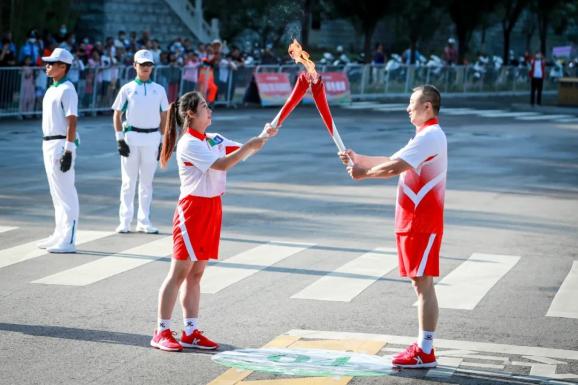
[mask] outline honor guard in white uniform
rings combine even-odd
[[[152,182],[157,168],[160,151],[161,135],[160,127],[164,127],[168,108],[167,96],[164,88],[150,79],[154,64],[152,52],[145,50],[135,52],[133,65],[137,74],[135,79],[121,88],[112,106],[114,112],[113,121],[118,148],[121,160],[122,182],[120,197],[119,219],[120,223],[116,230],[119,234],[129,232],[134,212],[134,199],[136,186],[138,177],[139,184],[137,224],[136,231],[147,233],[158,233],[158,229],[152,226],[150,219],[150,208],[152,200],[153,190]],[[123,112],[126,118],[122,122]]]
[[[77,140],[76,129],[77,119],[78,97],[74,86],[66,77],[73,60],[72,54],[65,49],[56,48],[50,56],[41,58],[46,65],[46,75],[54,80],[47,90],[43,99],[42,125],[43,135],[43,159],[55,212],[55,228],[52,235],[39,242],[38,246],[52,253],[76,253],[75,242],[78,223],[79,209],[78,195],[75,186],[75,168]]]

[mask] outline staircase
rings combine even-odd
[[[219,34],[218,19],[213,19],[210,25],[204,20],[202,10],[202,0],[195,0],[195,5],[193,6],[189,0],[164,0],[174,12],[196,37],[200,42],[207,43],[215,39],[219,38]]]

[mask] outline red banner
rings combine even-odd
[[[351,103],[351,91],[349,82],[347,76],[344,72],[322,72],[318,74],[322,77],[325,87],[327,100],[330,104]],[[303,99],[303,103],[313,103],[313,98],[310,89]]]
[[[292,88],[290,83],[288,73],[255,73],[255,78],[262,106],[282,106],[291,94]]]

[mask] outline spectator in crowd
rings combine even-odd
[[[88,59],[91,55],[92,51],[94,47],[91,43],[89,38],[85,36],[79,46],[80,50],[81,48],[84,52],[85,64],[89,63],[88,62]]]
[[[138,50],[137,45],[138,47],[137,40],[137,35],[136,31],[131,31],[129,37],[129,46],[128,51],[133,52],[139,51]]]
[[[543,82],[546,75],[545,68],[545,61],[542,56],[542,54],[539,50],[531,61],[530,66],[529,76],[531,83],[531,96],[530,101],[533,107],[536,101],[538,105],[542,105],[542,96]]]
[[[205,44],[201,43],[199,43],[197,47],[197,54],[200,60],[202,61],[206,59],[207,59],[208,54],[207,51],[207,47]]]
[[[193,42],[188,38],[184,38],[183,41],[184,53],[187,54],[194,51],[193,44]]]
[[[529,66],[532,59],[531,55],[529,51],[525,51],[524,56],[524,64],[527,66]]]
[[[372,57],[372,65],[371,72],[373,82],[377,84],[383,82],[383,77],[385,66],[385,60],[384,47],[382,43],[377,43],[375,46],[375,50]]]
[[[423,55],[418,51],[417,46],[414,51],[413,58],[412,56],[411,47],[408,47],[401,55],[403,63],[409,65],[418,63],[423,57]]]
[[[198,80],[198,73],[200,64],[200,60],[195,52],[190,52],[186,54],[186,57],[183,72],[183,89],[181,93],[192,91],[194,91],[196,88]]]
[[[35,95],[34,72],[32,59],[29,55],[24,58],[23,67],[21,74],[20,100],[19,111],[25,113],[34,111],[35,101]]]
[[[77,91],[79,99],[79,106],[83,106],[83,102],[85,101],[86,85],[86,73],[85,69],[87,60],[84,49],[78,47],[73,53],[73,61],[68,75],[68,79],[73,83]]]
[[[377,65],[383,65],[385,64],[385,60],[384,47],[382,43],[377,43],[375,46],[375,50],[373,54],[372,60],[372,64]]]
[[[35,88],[35,105],[34,109],[37,111],[42,111],[42,106],[43,98],[48,87],[49,78],[48,78],[45,70],[35,71],[35,78],[34,82]]]
[[[154,39],[151,42],[152,46],[150,50],[153,56],[155,63],[160,63],[160,56],[162,51],[160,47],[160,43],[158,40]]]
[[[123,47],[125,50],[130,47],[130,43],[126,36],[126,32],[122,30],[120,32],[119,30],[117,37],[114,41],[114,43],[115,47],[119,48]]]
[[[11,66],[16,65],[16,47],[12,40],[12,34],[9,32],[3,35],[2,40],[0,47],[0,67]]]
[[[162,51],[160,56],[160,60],[159,62],[161,66],[165,66],[169,64],[169,52],[165,51]]]
[[[88,66],[89,70],[86,75],[86,94],[87,102],[97,102],[93,98],[94,95],[97,95],[96,92],[100,91],[102,80],[102,73],[99,69],[101,65],[101,58],[99,50],[94,47],[88,60]]]
[[[42,51],[42,56],[50,56],[56,47],[57,44],[55,40],[49,40],[44,44],[44,48]]]
[[[10,106],[10,108],[13,101],[13,95],[18,92],[20,77],[17,71],[4,71],[0,79],[1,79],[2,86],[0,90],[0,109]],[[15,44],[12,41],[12,34],[9,32],[3,34],[0,49],[0,67],[14,66],[18,64],[17,59],[17,53]]]
[[[71,52],[74,51],[76,43],[76,38],[74,34],[72,33],[68,33],[65,39],[59,45],[60,48],[63,48]]]
[[[80,91],[78,85],[80,79],[80,75],[84,70],[85,66],[81,56],[79,56],[79,51],[82,56],[82,50],[73,51],[73,58],[71,66],[67,76],[68,80],[72,82],[80,96]]]
[[[447,65],[456,65],[458,60],[458,51],[454,44],[456,43],[455,39],[450,37],[448,40],[446,47],[444,48],[443,57],[444,60]]]
[[[115,72],[112,67],[116,65],[116,61],[114,57],[114,48],[112,40],[107,38],[107,45],[105,48],[105,50],[101,56],[100,64],[102,69],[102,79],[101,90],[100,94],[102,98],[103,105],[108,105],[112,104],[115,87],[116,78],[113,76]]]
[[[275,54],[273,53],[272,48],[272,44],[268,43],[261,57],[261,64],[268,65],[275,65],[279,64],[279,61]]]
[[[28,38],[24,45],[23,45],[20,50],[18,63],[23,64],[24,60],[27,56],[31,57],[32,63],[38,63],[41,57],[40,55],[41,53],[40,44],[38,40],[38,34],[36,30],[31,30],[28,35]]]
[[[55,48],[57,48],[60,43],[54,35],[50,31],[45,29],[42,34],[42,37],[38,40],[40,47],[41,52],[43,52],[46,47],[46,46],[51,45]],[[39,65],[43,65],[45,63],[42,63],[39,59]]]
[[[168,84],[167,91],[167,95],[169,102],[174,102],[178,96],[180,81],[181,73],[180,68],[182,65],[180,61],[181,59],[176,52],[170,52],[169,55],[169,61],[168,68],[164,69],[166,73]]]
[[[244,66],[244,59],[243,55],[241,51],[237,46],[233,45],[230,54],[228,55],[228,59],[234,64],[236,68],[243,66]]]
[[[137,48],[140,49],[144,48],[147,44],[150,39],[150,34],[148,30],[143,30],[141,36],[137,41]]]
[[[68,29],[66,25],[64,24],[62,24],[59,29],[56,39],[58,43],[60,43],[66,40],[68,36]]]

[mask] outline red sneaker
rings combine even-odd
[[[190,348],[195,348],[207,350],[214,350],[219,348],[219,345],[211,340],[204,336],[202,331],[196,329],[189,336],[183,331],[180,343],[183,347]]]
[[[410,349],[414,349],[418,346],[416,341],[414,343],[410,345],[404,350],[394,355],[392,359],[397,359],[407,354]]]
[[[170,329],[166,329],[158,334],[155,329],[153,337],[150,342],[150,346],[166,351],[181,351],[184,349],[178,341],[174,338],[173,333]]]
[[[432,368],[437,366],[434,350],[433,348],[431,353],[427,354],[415,343],[408,347],[405,351],[398,354],[393,357],[392,361],[392,365],[397,367],[406,368]]]

